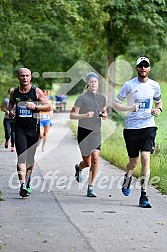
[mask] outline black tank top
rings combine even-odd
[[[23,127],[27,129],[33,129],[33,128],[38,126],[39,125],[39,121],[38,114],[36,109],[34,110],[27,109],[25,105],[26,102],[29,101],[37,102],[38,100],[36,94],[36,87],[34,86],[32,86],[28,93],[22,93],[19,91],[19,87],[15,88],[13,94],[13,98],[16,104],[16,110],[15,123],[16,127],[17,125]]]

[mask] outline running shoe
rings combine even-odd
[[[22,184],[20,188],[20,190],[19,195],[23,197],[28,197],[30,195],[27,190],[26,186],[23,184]]]
[[[28,180],[26,187],[28,193],[30,194],[32,191],[31,184],[31,180]]]
[[[139,206],[143,208],[152,208],[152,206],[148,200],[148,197],[145,195],[141,195],[140,199],[139,200]]]
[[[84,179],[82,175],[82,171],[80,170],[79,169],[79,165],[77,164],[75,165],[75,169],[76,173],[75,171],[75,177],[78,183],[81,183],[83,180]]]
[[[132,175],[131,177],[127,177],[127,176],[125,173],[124,180],[122,187],[122,192],[125,196],[129,196],[129,195],[131,191],[130,186],[132,179]]]
[[[97,195],[94,191],[93,186],[88,186],[87,193],[87,197],[97,197]]]
[[[5,147],[7,150],[9,142],[10,141],[6,141],[5,143]]]

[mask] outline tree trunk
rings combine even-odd
[[[112,112],[112,105],[114,98],[114,96],[115,84],[113,80],[115,79],[115,68],[112,67],[112,73],[111,70],[109,74],[109,68],[110,64],[114,62],[115,60],[115,55],[113,54],[109,54],[107,59],[106,74],[106,79],[108,83],[108,85],[106,87],[106,94],[107,100],[108,114],[110,115]],[[111,80],[109,76],[112,76],[112,82]]]

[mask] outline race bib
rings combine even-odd
[[[32,110],[28,109],[24,106],[18,106],[18,116],[21,117],[32,117]]]
[[[47,114],[41,114],[40,118],[41,116],[41,120],[48,120],[49,119],[49,115]]]
[[[136,99],[135,102],[136,103],[140,104],[139,105],[139,110],[143,110],[151,108],[150,107],[150,99]]]

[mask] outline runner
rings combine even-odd
[[[3,101],[1,108],[2,111],[5,112],[4,120],[3,121],[5,136],[5,148],[7,149],[9,145],[10,139],[11,141],[11,152],[14,152],[15,150],[15,146],[14,148],[15,142],[14,125],[14,119],[9,117],[9,102],[10,98],[8,97],[6,97]],[[10,92],[14,89],[13,88],[9,88],[8,91],[9,96],[10,96]]]
[[[49,129],[51,125],[51,118],[53,115],[53,108],[51,100],[48,100],[47,94],[47,90],[43,90],[43,92],[51,106],[52,110],[50,111],[45,112],[43,111],[40,112],[40,140],[42,140],[42,151],[44,151],[44,148],[47,140]]]
[[[92,72],[87,74],[86,78],[87,86],[87,91],[80,95],[75,102],[70,114],[70,119],[75,119],[79,120],[78,127],[78,142],[82,157],[83,160],[78,164],[75,165],[75,177],[77,182],[81,183],[83,179],[82,170],[87,167],[90,167],[87,195],[89,197],[95,197],[97,196],[95,192],[93,187],[94,183],[98,170],[98,165],[99,157],[101,142],[101,119],[105,120],[107,116],[106,103],[106,98],[102,95],[97,92],[99,83],[98,82],[98,78],[99,80],[97,73]]]
[[[10,117],[15,117],[15,142],[16,150],[18,158],[17,168],[19,179],[21,184],[20,191],[20,196],[25,197],[29,196],[31,192],[31,176],[34,165],[34,158],[36,150],[38,143],[40,131],[39,122],[39,118],[38,111],[51,111],[51,106],[48,102],[42,90],[34,86],[30,83],[32,77],[30,69],[24,68],[20,68],[18,72],[18,78],[20,83],[19,87],[15,88],[11,93],[10,98]],[[16,106],[16,113],[13,108]]]
[[[131,191],[130,186],[132,179],[132,175],[134,170],[138,163],[139,159],[139,151],[141,155],[141,195],[139,201],[139,206],[145,208],[150,208],[152,207],[149,201],[146,192],[146,188],[149,180],[150,172],[150,153],[153,153],[154,149],[154,143],[156,135],[157,127],[155,126],[155,122],[154,117],[160,115],[162,111],[162,105],[160,87],[158,83],[148,78],[149,73],[151,69],[150,64],[150,60],[145,57],[141,57],[137,60],[135,68],[138,76],[126,82],[122,87],[113,104],[113,108],[117,110],[124,111],[129,111],[125,121],[124,133],[124,137],[129,158],[129,161],[126,168],[126,172],[123,183],[122,188],[122,192],[125,196],[129,196]],[[128,105],[120,104],[127,98]],[[152,108],[153,103],[155,104],[155,108]]]

